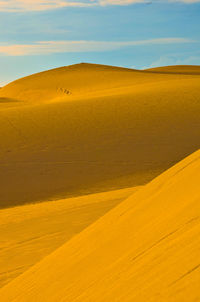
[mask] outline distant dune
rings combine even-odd
[[[125,87],[126,86],[133,86],[137,84],[141,84],[171,80],[180,79],[179,74],[182,75],[186,74],[189,75],[200,75],[200,66],[172,66],[162,67],[144,70],[143,71],[139,70],[103,65],[84,63],[82,63],[54,69],[35,74],[15,81],[3,87],[1,95],[5,97],[28,101],[32,101],[35,103],[59,97],[59,98],[69,96],[90,94],[93,92],[98,95],[103,89],[102,93],[109,89]],[[163,73],[174,73],[173,77],[165,75],[159,75],[155,74],[149,75],[148,72]],[[180,78],[183,79],[187,79],[186,77]]]
[[[200,66],[190,65],[179,65],[175,66],[172,66],[160,67],[148,69],[145,71],[166,73],[182,74],[199,75],[200,75]]]
[[[123,202],[100,219],[42,261],[0,290],[1,302],[48,301],[60,302],[107,301],[181,301],[198,301],[199,296],[200,266],[199,259],[200,239],[199,235],[200,227],[200,189],[199,185],[200,173],[200,150],[182,161],[157,178]]]
[[[200,143],[200,124],[199,120],[200,112],[200,75],[195,71],[200,67],[173,67],[179,71],[173,73],[142,71],[90,64],[79,64],[44,72],[20,79],[2,88],[0,92],[0,167],[0,207],[8,207],[21,204],[47,200],[52,200],[92,193],[130,187],[144,184],[198,148]]]

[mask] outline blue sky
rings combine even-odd
[[[152,0],[148,1],[142,0],[46,0],[6,0],[0,2],[0,86],[22,76],[57,67],[82,62],[87,62],[120,66],[142,69],[157,66],[180,64],[195,64],[200,65],[200,0],[182,0],[178,1]]]

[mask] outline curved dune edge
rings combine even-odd
[[[138,190],[138,186],[134,188],[128,188],[120,190],[88,195],[74,198],[39,203],[0,210],[0,288],[8,283],[63,244],[107,212]]]
[[[196,301],[200,294],[199,290],[200,270],[199,256],[200,240],[199,236],[200,226],[200,190],[199,186],[200,172],[200,151],[197,151],[158,177],[96,222],[46,258],[42,261],[0,290],[1,302],[50,301],[58,302],[63,301],[102,301]]]
[[[177,65],[173,66],[168,66],[158,67],[146,69],[146,71],[150,72],[167,73],[175,74],[196,75],[200,75],[200,66],[192,65]]]
[[[0,167],[0,207],[3,208],[41,201],[60,199],[146,184],[155,177],[197,149],[200,143],[200,100],[199,91],[200,75],[194,75],[153,73],[92,64],[79,64],[48,71],[17,80],[1,89],[0,96],[5,101],[0,106]],[[18,102],[11,101],[14,97]]]
[[[161,83],[164,81],[170,81],[194,78],[200,74],[200,66],[183,65],[160,67],[143,70],[139,70],[120,67],[87,63],[81,63],[73,65],[61,67],[41,72],[22,78],[16,80],[3,87],[0,91],[0,98],[20,100],[30,103],[33,101],[36,103],[56,98],[66,98],[69,100],[74,96],[103,91],[109,89],[133,87],[139,84],[156,83]]]

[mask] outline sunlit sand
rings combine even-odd
[[[65,302],[153,301],[187,302],[198,301],[200,275],[199,253],[200,179],[200,134],[200,66],[172,66],[156,68],[141,71],[109,66],[82,63],[35,74],[11,83],[0,89],[0,270],[0,302]]]
[[[97,219],[132,194],[139,188],[131,188],[108,192],[88,195],[85,196],[54,201],[39,203],[0,210],[0,227],[1,231],[0,240],[0,288],[23,272],[67,241],[76,234],[80,232]]]
[[[199,233],[200,189],[199,185],[200,171],[200,152],[198,151],[181,162],[148,184],[119,205],[49,256],[0,290],[2,301],[118,301],[198,301],[199,273],[200,266],[199,261],[200,238]]]
[[[199,120],[200,113],[199,90],[200,75],[193,73],[193,66],[189,75],[181,74],[179,66],[176,74],[150,72],[90,64],[78,64],[41,73],[13,82],[0,90],[0,96],[3,100],[0,104],[0,166],[0,206],[5,207],[39,201],[59,199],[122,188],[143,185],[177,162],[196,150],[199,146],[200,125]]]

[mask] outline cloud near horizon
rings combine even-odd
[[[185,38],[158,38],[156,39],[151,39],[135,41],[120,42],[98,41],[41,41],[31,44],[20,44],[4,45],[0,45],[0,54],[10,56],[38,55],[42,55],[56,53],[79,52],[95,52],[110,51],[119,49],[125,47],[148,45],[174,44],[185,43],[192,43],[197,41]]]
[[[136,3],[162,2],[182,2],[188,4],[196,3],[200,2],[200,0],[150,0],[152,1],[146,0],[0,0],[0,12],[4,11],[5,12],[29,11],[42,11],[51,9],[55,9],[67,7],[89,7],[96,6],[117,5],[128,5]]]

